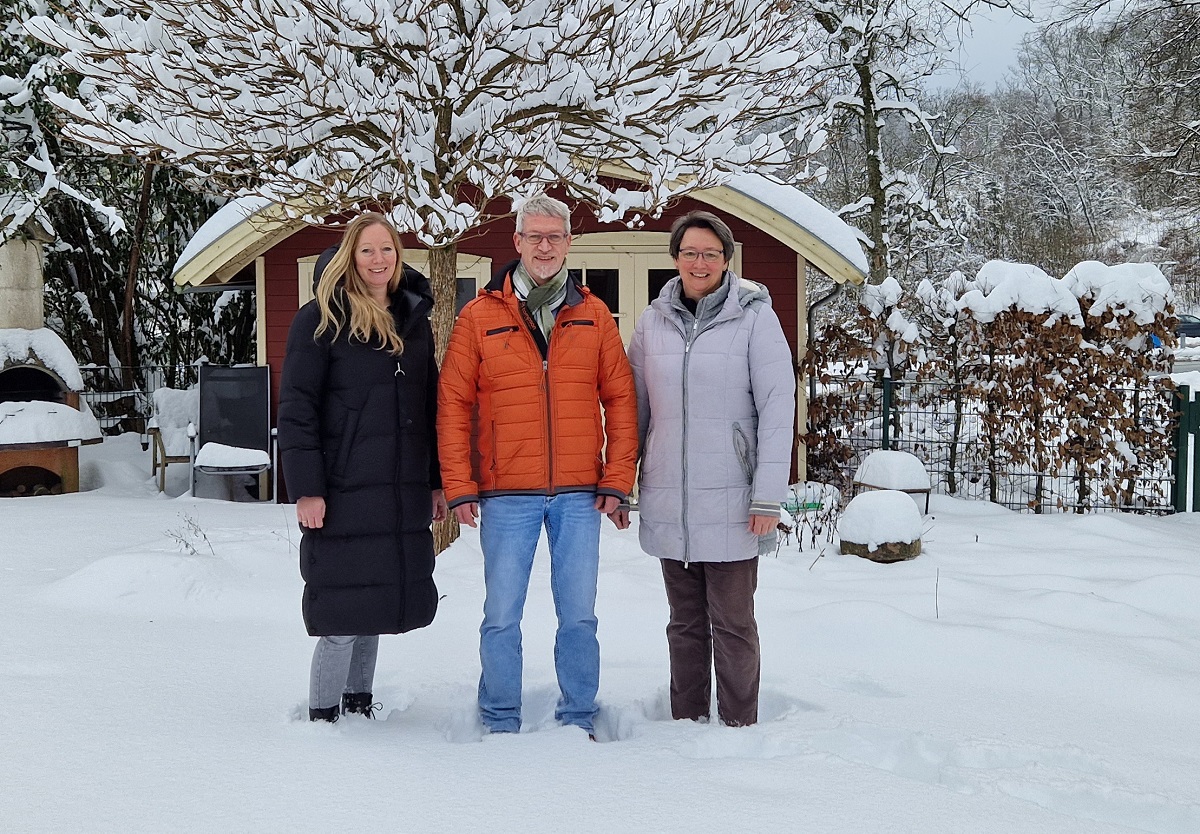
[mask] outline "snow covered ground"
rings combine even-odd
[[[760,725],[742,730],[668,720],[665,601],[656,564],[638,550],[635,531],[618,532],[605,521],[599,607],[603,664],[598,745],[553,722],[552,611],[545,554],[539,555],[526,616],[526,732],[481,739],[474,706],[482,583],[478,537],[472,530],[438,560],[441,612],[429,629],[383,640],[375,691],[382,720],[349,719],[320,727],[303,720],[311,645],[300,623],[297,536],[292,507],[159,496],[136,438],[124,436],[82,450],[82,494],[0,500],[0,828],[15,832],[309,831],[496,832],[1200,832],[1200,546],[1200,516],[1030,516],[934,495],[919,558],[892,566],[789,546],[762,564],[758,605],[764,660]],[[183,492],[187,467],[171,466],[168,492]]]

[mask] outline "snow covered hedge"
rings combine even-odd
[[[825,329],[801,367],[820,384],[809,405],[808,448],[810,478],[844,482],[846,469],[859,450],[878,446],[883,431],[923,457],[940,476],[939,489],[1012,505],[1014,492],[1029,509],[1071,508],[1082,511],[1099,506],[1157,506],[1165,503],[1164,484],[1170,450],[1170,411],[1167,349],[1174,343],[1173,294],[1161,272],[1152,264],[1107,265],[1084,261],[1059,280],[1030,265],[991,261],[972,280],[956,272],[938,284],[924,280],[910,296],[892,279],[862,291],[858,321]],[[915,405],[929,413],[937,437],[907,437],[914,427],[895,406],[882,418],[878,383],[884,376],[917,392]]]

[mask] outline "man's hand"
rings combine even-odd
[[[473,528],[477,527],[477,519],[479,515],[479,506],[478,502],[468,502],[454,507],[453,511],[459,523]]]
[[[620,530],[627,529],[630,525],[630,510],[627,508],[619,508],[607,514],[610,519],[616,528]]]
[[[298,522],[302,527],[310,529],[318,529],[323,527],[323,522],[326,511],[326,503],[323,496],[305,496],[296,500],[296,510]]]
[[[761,536],[769,534],[776,529],[780,519],[778,515],[773,516],[765,515],[751,514],[749,520],[749,531],[756,536]]]
[[[440,489],[436,489],[432,491],[432,513],[434,522],[441,522],[446,520],[448,516],[448,511],[447,502],[445,498],[444,491]]]
[[[605,495],[597,494],[595,502],[595,509],[604,514],[610,514],[616,510],[621,503],[620,499],[611,495]]]

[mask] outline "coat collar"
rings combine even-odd
[[[727,269],[723,278],[727,293],[721,308],[710,318],[706,318],[705,322],[715,322],[741,317],[751,304],[761,299],[770,298],[765,287],[755,282],[739,277],[731,269]],[[679,299],[681,278],[677,275],[666,283],[660,293],[651,303],[651,307],[668,318],[680,319],[685,309]]]
[[[402,279],[398,287],[391,295],[393,316],[406,332],[413,323],[427,317],[434,307],[434,297],[428,279],[419,271],[406,264],[403,266]]]

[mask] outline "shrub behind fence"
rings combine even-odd
[[[151,397],[154,390],[162,387],[187,388],[196,383],[198,370],[196,365],[175,365],[169,366],[107,367],[86,366],[80,368],[84,383],[82,399],[86,401],[107,436],[130,432],[145,434],[147,421],[152,414]]]
[[[1171,387],[1165,382],[1142,388],[1111,388],[1137,427],[1101,447],[1070,433],[1071,422],[1062,412],[1039,415],[1043,444],[1055,449],[1057,465],[1041,471],[1029,465],[1030,457],[1011,453],[1021,444],[1020,426],[988,423],[986,402],[969,386],[927,381],[877,382],[865,377],[844,377],[833,390],[818,393],[816,412],[823,413],[820,400],[833,396],[840,418],[807,435],[811,479],[834,483],[846,491],[863,456],[873,449],[894,449],[913,453],[927,465],[935,492],[973,500],[987,500],[1015,510],[1084,512],[1104,508],[1149,512],[1171,512],[1172,460],[1170,439],[1174,423]],[[1003,443],[996,442],[996,432],[1004,433]]]

